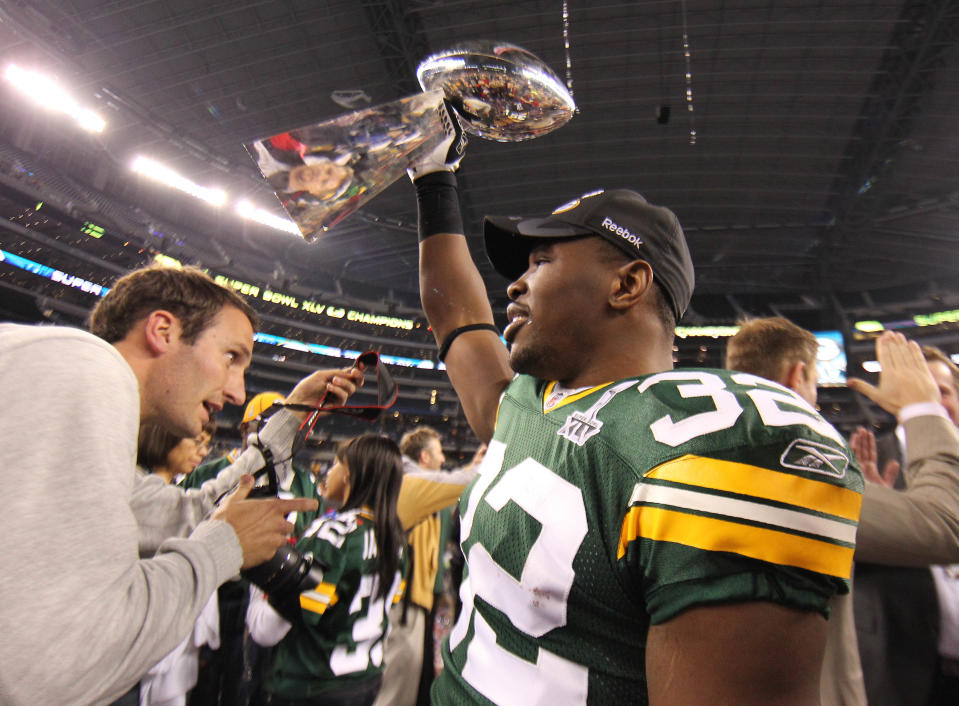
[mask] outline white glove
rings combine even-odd
[[[467,142],[467,138],[456,116],[454,109],[448,100],[444,99],[437,107],[437,114],[446,134],[445,139],[431,152],[418,158],[410,164],[407,171],[411,181],[427,174],[440,171],[456,171],[463,156]]]

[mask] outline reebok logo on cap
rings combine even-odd
[[[639,193],[624,188],[607,191],[600,190],[588,193],[555,209],[551,215],[544,218],[531,218],[488,216],[483,224],[486,250],[495,270],[509,279],[516,280],[527,270],[529,255],[538,238],[562,239],[596,235],[622,250],[632,258],[646,261],[669,300],[676,320],[683,316],[689,304],[694,285],[694,272],[685,237],[675,215],[669,209],[651,204]]]
[[[627,228],[620,226],[609,217],[604,217],[600,225],[604,228],[617,235],[634,245],[639,245],[643,242],[640,236],[638,236],[628,230]]]

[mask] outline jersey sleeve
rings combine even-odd
[[[617,559],[639,580],[652,624],[665,622],[692,606],[747,601],[771,601],[801,610],[816,611],[828,616],[828,601],[834,593],[848,593],[863,481],[851,453],[835,430],[824,436],[821,417],[814,423],[769,425],[770,419],[744,412],[735,427],[679,450],[679,455],[652,466],[634,486],[622,523]]]
[[[307,624],[318,624],[326,611],[339,601],[337,587],[343,575],[347,560],[345,543],[351,528],[351,522],[344,522],[334,518],[318,518],[294,547],[302,555],[308,553],[323,566],[322,581],[312,588],[301,593],[299,599],[302,617]]]
[[[231,462],[228,458],[222,457],[198,466],[181,480],[178,486],[184,489],[193,489],[201,487],[206,482],[216,478],[220,471],[229,466]]]

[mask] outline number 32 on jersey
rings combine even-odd
[[[541,524],[542,530],[527,555],[519,581],[499,565],[479,541],[468,549],[469,574],[462,586],[463,614],[450,634],[451,651],[465,640],[469,623],[473,622],[473,636],[468,645],[462,677],[495,704],[528,706],[539,703],[585,704],[588,690],[588,668],[538,647],[535,663],[520,658],[499,645],[492,627],[475,609],[476,596],[505,614],[514,627],[534,640],[566,624],[567,602],[574,579],[573,560],[588,530],[582,490],[530,457],[501,474],[506,444],[493,439],[483,461],[479,478],[471,491],[461,526],[462,537],[469,538],[480,501],[498,512],[511,500]],[[673,385],[683,398],[711,398],[713,408],[677,420],[667,414],[650,424],[650,431],[657,442],[675,447],[704,435],[733,428],[743,411],[740,400],[719,376],[702,370],[660,372],[645,379],[637,386],[640,394],[656,384]],[[766,426],[804,426],[843,445],[838,433],[810,407],[782,387],[750,374],[733,374],[731,380],[742,387]]]

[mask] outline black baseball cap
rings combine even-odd
[[[527,269],[529,254],[540,238],[560,238],[598,235],[632,256],[650,263],[654,278],[669,297],[677,322],[686,311],[694,288],[694,271],[685,236],[675,214],[667,208],[650,204],[643,196],[630,189],[595,190],[558,207],[546,218],[486,216],[484,226],[486,252],[495,270],[512,281],[519,278]]]

